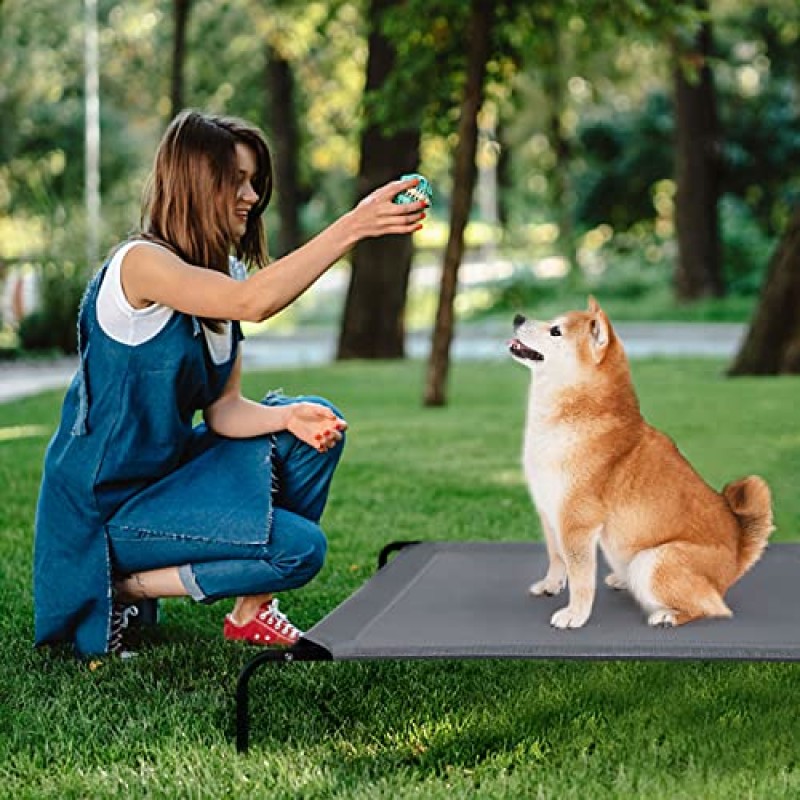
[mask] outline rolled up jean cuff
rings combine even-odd
[[[197,602],[208,602],[207,596],[200,587],[197,581],[191,564],[184,564],[178,568],[179,577],[189,596]]]

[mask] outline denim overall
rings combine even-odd
[[[198,319],[176,311],[154,338],[132,347],[108,337],[97,321],[96,300],[106,270],[104,266],[89,284],[78,316],[80,366],[65,396],[60,425],[48,447],[36,515],[34,566],[35,644],[73,642],[80,655],[105,653],[108,647],[113,575],[176,565],[188,594],[202,603],[242,594],[259,594],[301,586],[323,566],[326,543],[318,524],[342,444],[321,455],[287,432],[244,439],[226,439],[193,422],[195,412],[209,406],[221,395],[235,363],[242,334],[238,322],[232,322],[232,347],[227,362],[214,364]],[[331,405],[319,398],[291,398],[272,393],[261,402],[276,406],[306,399]]]

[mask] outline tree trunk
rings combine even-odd
[[[173,0],[174,34],[172,58],[171,88],[170,95],[171,112],[170,119],[174,118],[183,108],[185,104],[184,68],[186,49],[186,39],[189,15],[191,7],[191,0]]]
[[[558,229],[558,247],[560,254],[567,262],[569,279],[574,282],[577,278],[577,252],[569,171],[572,157],[570,142],[562,122],[566,106],[564,74],[569,74],[565,61],[564,50],[560,27],[560,21],[557,16],[552,16],[540,22],[540,26],[547,34],[545,38],[547,44],[545,60],[546,65],[542,70],[542,85],[548,103],[546,128],[550,147],[554,155],[553,165],[548,176],[549,199]]]
[[[710,296],[722,296],[724,292],[718,213],[719,185],[719,132],[713,76],[709,60],[712,48],[712,31],[710,22],[704,22],[691,46],[684,48],[675,42],[675,94],[676,134],[676,226],[678,253],[674,283],[677,297],[681,300],[690,300]],[[708,12],[708,0],[695,0],[699,10]]]
[[[467,73],[458,131],[458,141],[454,157],[453,184],[449,234],[443,262],[439,299],[428,366],[424,400],[425,406],[443,406],[446,402],[446,386],[449,369],[449,353],[454,331],[454,303],[457,287],[457,278],[464,251],[464,233],[469,216],[476,179],[476,155],[478,136],[478,113],[483,102],[486,68],[489,57],[494,15],[494,0],[472,0],[467,41]]]
[[[298,177],[299,141],[294,104],[294,79],[290,63],[279,54],[268,42],[265,46],[265,80],[270,113],[272,140],[274,148],[274,170],[278,211],[280,220],[277,246],[273,255],[279,257],[299,247],[302,242],[300,226],[300,190]]]
[[[337,359],[365,358],[369,359],[405,358],[405,334],[404,313],[413,253],[412,237],[390,235],[361,241],[353,251],[351,276],[346,298],[338,344]],[[420,132],[418,128],[386,134],[377,123],[367,123],[361,139],[361,159],[357,187],[358,201],[381,185],[406,173],[416,172],[419,167]],[[396,53],[390,42],[380,31],[381,17],[386,9],[399,4],[403,0],[371,0],[369,13],[372,28],[369,35],[366,92],[378,91],[385,83],[394,66]]]
[[[502,114],[499,119],[496,134],[499,146],[497,166],[498,202],[498,213],[500,226],[505,235],[511,221],[508,199],[513,182],[513,157],[511,153],[511,147],[505,135],[505,120]]]
[[[794,214],[772,258],[768,273],[754,317],[744,341],[729,371],[730,375],[800,374],[800,207]]]

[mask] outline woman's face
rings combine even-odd
[[[252,180],[256,173],[257,165],[255,153],[250,147],[242,143],[235,144],[238,170],[238,178],[236,195],[231,207],[231,228],[237,237],[241,238],[246,231],[249,213],[259,198],[252,185]]]

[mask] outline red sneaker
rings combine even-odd
[[[224,623],[224,638],[231,640],[243,640],[253,644],[289,646],[295,644],[303,633],[289,621],[285,614],[279,611],[278,600],[274,599],[269,603],[264,603],[251,621],[241,625],[234,622],[230,615],[226,615]]]

